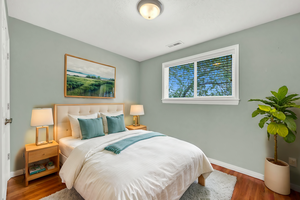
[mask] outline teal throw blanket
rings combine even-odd
[[[129,146],[139,141],[147,139],[154,137],[161,136],[166,136],[166,135],[156,132],[150,132],[152,133],[148,133],[141,135],[135,136],[121,140],[106,147],[105,146],[105,150],[111,151],[116,154],[120,154],[121,151],[125,149]]]

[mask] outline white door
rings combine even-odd
[[[1,47],[0,49],[1,53],[0,58],[1,56],[0,74],[0,111],[1,115],[0,120],[0,135],[1,133],[0,142],[0,158],[1,162],[0,166],[1,188],[1,198],[2,200],[6,199],[7,183],[10,177],[10,162],[9,158],[10,152],[10,123],[4,123],[10,120],[10,74],[9,51],[9,38],[7,22],[6,11],[5,0],[1,0],[0,17],[1,34],[0,41]]]

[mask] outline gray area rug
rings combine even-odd
[[[179,200],[230,200],[232,196],[237,179],[235,176],[229,175],[219,171],[214,170],[206,180],[206,186],[204,187],[200,185],[196,182],[192,183],[191,185]],[[70,190],[66,188],[47,197],[40,199],[43,200],[84,200],[73,188]]]

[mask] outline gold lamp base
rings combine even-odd
[[[140,126],[140,117],[141,116],[137,115],[133,117],[134,122],[133,126]]]
[[[36,146],[44,145],[49,143],[49,127],[47,126],[43,126],[41,127],[36,127]],[[46,128],[46,141],[41,142],[40,143],[38,138],[39,136],[39,129],[40,129],[42,128]]]

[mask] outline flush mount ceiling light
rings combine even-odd
[[[149,20],[151,20],[155,18],[161,14],[163,10],[163,7],[161,3],[157,0],[141,0],[138,4],[137,8],[139,13],[146,19]]]

